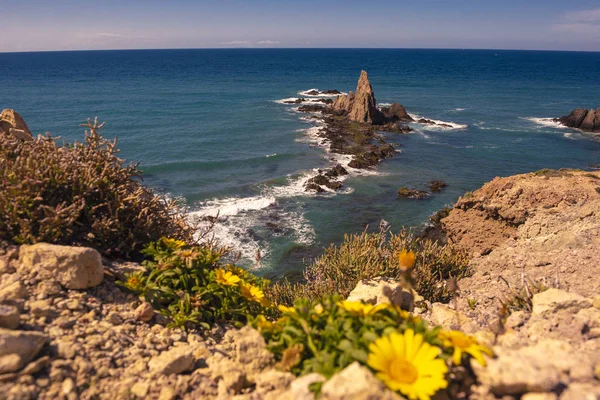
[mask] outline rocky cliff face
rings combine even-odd
[[[568,127],[580,129],[586,132],[600,132],[600,108],[596,109],[586,109],[580,108],[573,111],[567,116],[565,116],[555,119],[555,121],[559,122]]]
[[[355,93],[351,92],[347,95],[338,96],[333,103],[332,107],[335,111],[347,113],[350,120],[356,122],[377,125],[384,123],[384,117],[382,113],[376,106],[376,101],[372,87],[369,81],[367,72],[363,70],[361,72]]]
[[[441,222],[449,240],[473,252],[472,264],[476,272],[473,276],[462,281],[461,286],[465,291],[464,297],[476,299],[483,308],[494,305],[507,294],[509,285],[513,288],[520,288],[531,280],[541,283],[547,287],[567,288],[583,296],[592,296],[600,292],[600,264],[597,259],[600,246],[600,172],[589,172],[569,170],[543,170],[533,173],[495,179],[478,190],[459,199],[454,208]],[[486,316],[490,317],[495,310],[492,306]]]
[[[532,392],[544,392],[543,399],[600,399],[600,296],[600,264],[597,257],[600,244],[600,172],[542,170],[534,173],[495,179],[477,190],[462,197],[441,224],[449,240],[473,252],[474,275],[459,282],[458,310],[470,320],[474,330],[482,329],[479,337],[499,335],[494,349],[499,358],[490,362],[489,368],[475,370],[482,385],[480,398],[495,398],[505,396],[519,396]]]

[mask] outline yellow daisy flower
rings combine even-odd
[[[263,315],[259,315],[256,320],[256,323],[257,329],[261,332],[267,331],[265,332],[273,331],[276,327],[276,325],[272,322],[266,319],[267,318]]]
[[[227,264],[225,267],[226,270],[232,272],[232,273],[241,277],[247,277],[248,274],[247,271],[242,268],[236,266],[231,264]]]
[[[196,250],[190,249],[180,249],[175,252],[176,255],[190,267],[195,259],[198,257],[198,253]]]
[[[409,270],[413,268],[415,263],[415,259],[416,257],[414,251],[409,251],[403,250],[399,253],[398,257],[400,268],[400,269],[405,270]]]
[[[400,392],[411,400],[429,400],[438,390],[446,388],[448,384],[445,378],[448,368],[445,362],[437,356],[442,352],[439,348],[424,342],[423,335],[415,334],[413,330],[408,329],[402,334],[394,332],[387,336],[379,338],[370,344],[367,364],[376,371],[376,376],[391,389]]]
[[[183,241],[170,238],[163,237],[161,240],[164,245],[168,248],[176,250],[186,246],[186,243]]]
[[[222,269],[216,269],[216,282],[223,285],[228,286],[236,286],[240,281],[241,280],[239,276],[233,274],[232,272],[226,271]]]
[[[267,299],[265,297],[264,293],[261,289],[257,287],[247,283],[241,282],[239,286],[242,294],[248,300],[257,302],[266,307],[270,306],[271,302]]]
[[[280,305],[277,306],[278,309],[281,313],[291,315],[297,315],[297,312],[295,308],[293,307],[289,307],[280,304]]]
[[[320,315],[321,314],[324,312],[324,307],[320,304],[318,304],[314,306],[314,309],[316,313]]]
[[[354,315],[359,316],[368,316],[376,313],[388,307],[386,304],[375,305],[363,303],[359,301],[349,301],[345,300],[336,304],[340,307]]]
[[[451,331],[442,331],[439,335],[444,342],[444,346],[449,347],[453,347],[454,349],[452,360],[455,365],[460,365],[462,358],[462,354],[466,353],[470,355],[483,366],[487,365],[483,354],[493,357],[493,352],[489,348],[478,343],[478,342],[475,338],[460,331],[453,330]]]

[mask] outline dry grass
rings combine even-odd
[[[366,233],[346,235],[341,245],[331,245],[323,254],[305,269],[303,282],[293,283],[285,280],[272,285],[270,289],[270,298],[279,304],[292,305],[296,299],[303,298],[315,300],[325,295],[338,294],[343,298],[347,297],[360,280],[382,276],[400,280],[403,275],[396,255],[403,250],[413,250],[416,254],[416,261],[414,269],[414,289],[427,300],[447,302],[453,297],[447,286],[447,281],[451,278],[459,279],[468,276],[471,272],[468,266],[468,254],[451,245],[441,246],[430,240],[417,238],[410,232],[403,230],[397,234],[390,234],[384,230],[378,233]]]
[[[25,244],[40,242],[92,246],[108,256],[135,257],[147,243],[165,236],[191,241],[192,229],[186,224],[181,211],[177,205],[155,194],[141,183],[141,176],[137,165],[127,164],[117,156],[116,141],[105,140],[98,132],[103,125],[88,120],[84,143],[59,144],[56,139],[48,137],[24,143],[7,135],[0,135],[0,240],[8,243]]]

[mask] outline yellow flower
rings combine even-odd
[[[170,238],[163,237],[161,240],[164,245],[168,248],[173,249],[179,249],[187,245],[184,241]]]
[[[413,268],[415,263],[415,258],[416,258],[415,254],[412,250],[407,252],[406,250],[402,250],[399,254],[398,257],[400,268],[400,269],[405,270],[409,270]]]
[[[324,309],[322,305],[320,304],[318,304],[314,306],[314,309],[316,313],[320,315],[321,314],[324,312]]]
[[[222,269],[216,269],[216,282],[223,285],[228,286],[236,286],[240,281],[241,280],[239,276],[233,274],[232,272],[226,271]]]
[[[127,277],[126,285],[131,289],[134,290],[139,290],[141,286],[141,281],[140,277],[136,274],[132,274]]]
[[[236,266],[231,264],[227,264],[225,267],[226,270],[232,272],[232,273],[241,277],[247,277],[248,274],[247,271],[242,268]]]
[[[179,258],[189,264],[198,256],[198,252],[192,249],[180,249],[175,252],[175,253]]]
[[[264,292],[259,288],[250,284],[243,282],[241,282],[239,286],[242,294],[248,300],[257,302],[266,307],[271,306],[271,302],[265,298]]]
[[[297,315],[297,312],[295,308],[293,307],[289,307],[280,304],[280,305],[277,306],[278,309],[281,313],[291,315]]]
[[[336,304],[340,307],[354,315],[359,316],[368,316],[376,313],[381,310],[385,309],[389,306],[385,304],[374,305],[363,303],[359,301],[349,301],[345,300]]]
[[[266,319],[267,318],[263,315],[259,315],[256,320],[256,324],[257,328],[260,332],[267,331],[267,332],[275,330],[277,327],[274,323]]]
[[[376,376],[391,389],[400,392],[411,400],[429,400],[438,390],[446,388],[448,384],[444,377],[448,370],[446,363],[438,356],[442,350],[425,342],[422,335],[416,334],[410,328],[402,334],[394,332],[387,336],[379,338],[370,344],[367,364],[372,368],[377,371]]]
[[[478,342],[475,338],[460,331],[452,330],[454,331],[442,331],[439,335],[444,342],[444,346],[449,347],[453,347],[454,349],[452,360],[455,365],[459,365],[461,362],[463,353],[469,354],[484,367],[486,365],[486,361],[482,354],[485,354],[491,357],[493,356],[493,352],[489,348],[478,343]]]

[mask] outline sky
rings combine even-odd
[[[185,48],[297,48],[446,48],[567,50],[600,51],[600,0],[421,0],[417,1],[391,0],[306,0],[300,1],[280,0],[0,0],[2,27],[0,31],[0,52],[72,50]]]

